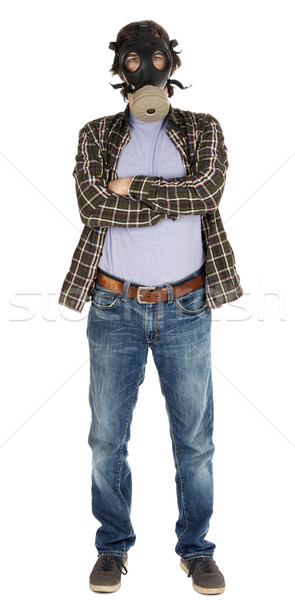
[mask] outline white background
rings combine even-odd
[[[107,48],[121,27],[133,20],[150,19],[158,21],[179,44],[183,66],[175,76],[191,89],[175,91],[173,106],[214,115],[222,125],[229,154],[227,184],[220,208],[227,235],[233,247],[244,294],[239,300],[212,312],[212,357],[215,406],[215,509],[208,538],[216,542],[216,560],[227,578],[227,599],[294,598],[294,442],[294,243],[293,239],[294,199],[294,18],[291,1],[226,1],[161,3],[150,0],[144,9],[139,1],[101,3],[97,0],[10,1],[2,12],[1,35],[2,50],[1,139],[2,273],[2,324],[1,465],[1,597],[9,600],[21,597],[81,599],[94,597],[88,586],[88,575],[96,559],[94,540],[97,523],[91,513],[90,496],[91,454],[87,442],[90,419],[88,400],[89,369],[86,324],[89,303],[80,315],[56,303],[81,231],[72,173],[80,128],[88,121],[125,108],[120,92],[112,90],[109,70],[114,54]],[[123,598],[152,597],[156,594],[192,599],[196,593],[178,564],[174,529],[177,516],[173,458],[164,401],[150,352],[145,381],[140,388],[129,447],[134,486],[132,515],[138,541],[129,554],[129,572],[118,594]]]

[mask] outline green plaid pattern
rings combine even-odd
[[[141,227],[154,226],[162,219],[171,218],[175,220],[182,214],[200,215],[202,236],[206,260],[206,277],[205,282],[206,302],[209,309],[218,308],[224,303],[238,299],[243,293],[236,267],[234,253],[226,235],[218,208],[224,187],[228,165],[227,150],[219,122],[211,114],[197,113],[170,108],[167,133],[181,155],[186,172],[185,177],[166,180],[160,177],[146,177],[139,175],[131,179],[128,198],[111,192],[107,189],[107,182],[117,178],[117,166],[120,152],[130,139],[128,120],[129,106],[124,112],[90,121],[80,130],[76,163],[73,173],[76,183],[76,190],[80,216],[84,226],[79,242],[75,250],[70,267],[62,286],[59,303],[81,313],[86,302],[91,300],[100,259],[108,227]]]

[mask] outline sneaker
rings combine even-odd
[[[197,592],[208,595],[213,594],[222,594],[225,590],[225,580],[217,565],[212,557],[200,557],[190,560],[181,559],[180,566],[188,575],[188,577],[192,576],[192,581],[193,587]]]
[[[90,575],[89,584],[91,590],[97,592],[116,592],[121,586],[121,574],[127,575],[126,566],[128,562],[127,556],[121,557],[110,555],[101,555],[96,562]]]

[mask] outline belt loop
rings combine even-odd
[[[167,290],[167,301],[168,303],[172,303],[173,301],[173,289],[171,284],[164,284]]]
[[[131,282],[129,281],[124,281],[123,287],[121,300],[123,301],[127,301],[128,297],[128,293]]]

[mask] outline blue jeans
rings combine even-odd
[[[211,367],[211,311],[205,303],[205,285],[173,301],[172,285],[167,283],[168,301],[145,304],[140,304],[137,299],[128,297],[129,282],[125,281],[122,296],[96,284],[88,316],[87,331],[90,353],[90,377],[89,396],[92,418],[88,441],[92,451],[92,512],[101,525],[96,533],[95,545],[99,555],[112,555],[124,556],[135,543],[135,535],[130,517],[132,488],[130,468],[127,459],[127,449],[133,412],[138,396],[139,387],[144,379],[148,351],[151,347],[169,420],[176,475],[176,486],[179,514],[176,526],[177,543],[175,549],[177,554],[187,560],[200,556],[212,556],[216,546],[206,539],[213,507],[213,484],[212,459],[214,448],[212,439],[213,429],[213,397]],[[189,276],[200,274],[200,269]]]

